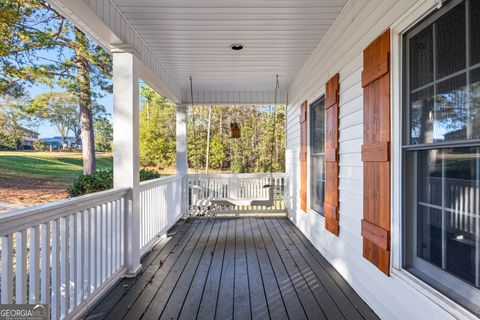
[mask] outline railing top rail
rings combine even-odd
[[[221,173],[212,173],[207,174],[203,173],[193,174],[188,174],[188,177],[211,178],[229,178],[233,177],[244,178],[266,178],[270,177],[271,174],[273,178],[277,178],[286,177],[286,173],[282,172],[276,172],[274,173]]]
[[[53,220],[67,216],[73,213],[79,212],[107,202],[119,199],[126,195],[130,189],[128,188],[118,188],[104,191],[64,200],[13,211],[8,213],[0,214],[0,236],[4,236],[39,224],[46,223]]]
[[[151,180],[144,181],[140,183],[140,191],[143,191],[152,188],[156,186],[163,185],[172,182],[180,180],[183,178],[183,175],[176,174],[174,175],[168,176],[155,179]]]

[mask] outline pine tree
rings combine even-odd
[[[111,57],[98,45],[91,40],[79,29],[53,9],[46,1],[38,0],[2,0],[0,4],[0,66],[2,70],[0,77],[0,94],[7,94],[17,96],[24,94],[26,86],[36,83],[46,84],[53,87],[60,87],[77,97],[80,109],[80,120],[83,156],[83,170],[85,174],[92,174],[96,169],[93,117],[92,112],[95,100],[111,90]]]

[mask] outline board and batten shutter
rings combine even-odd
[[[363,62],[362,81],[364,105],[363,114],[363,134],[362,157],[364,174],[363,181],[364,191],[363,218],[361,226],[361,232],[363,239],[363,256],[388,276],[390,269],[390,223],[391,219],[390,206],[390,31],[387,30],[370,44],[363,52]]]
[[[339,235],[339,194],[338,190],[339,182],[339,146],[338,142],[339,132],[339,74],[337,73],[326,83],[325,106],[325,158],[325,200],[324,204],[325,224],[326,229],[337,236]]]
[[[306,100],[301,104],[300,111],[300,152],[299,156],[300,164],[300,207],[305,213],[307,210],[307,107],[308,105]]]

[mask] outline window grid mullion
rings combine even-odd
[[[480,288],[480,203],[479,205],[480,197],[480,156],[480,148],[477,148],[476,151],[476,182],[475,201],[476,225],[475,229],[476,235],[476,240],[475,259],[476,263],[475,268],[475,285]]]
[[[437,24],[435,21],[432,26],[432,35],[433,57],[433,81],[434,79],[433,86],[433,116],[432,127],[432,131],[435,132],[436,110],[437,112],[437,82],[436,84],[437,76],[437,51],[436,38]]]
[[[467,116],[466,131],[466,138],[469,139],[472,137],[472,122],[470,110],[470,43],[469,39],[470,35],[470,17],[469,10],[470,6],[469,5],[469,1],[466,1],[465,6],[465,33],[466,65],[466,80],[465,99]]]
[[[442,188],[441,195],[442,193],[441,200],[441,215],[442,222],[441,220],[442,225],[441,227],[442,235],[441,233],[442,259],[442,269],[446,271],[446,214],[445,207],[446,185],[445,162],[445,152],[444,148],[441,152],[441,163],[442,177],[441,184],[442,182],[441,190]]]

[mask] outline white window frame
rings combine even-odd
[[[318,219],[321,219],[321,222],[324,223],[325,217],[316,211],[311,208],[311,190],[310,186],[311,176],[311,162],[310,158],[311,154],[311,138],[310,134],[311,130],[311,125],[310,121],[311,117],[311,110],[310,106],[316,101],[326,94],[325,90],[325,86],[322,86],[319,90],[314,93],[307,101],[307,160],[307,180],[308,184],[307,191],[307,214],[315,214]]]
[[[403,35],[411,28],[432,12],[442,6],[442,0],[426,0],[418,2],[407,11],[390,27],[391,45],[390,51],[391,79],[390,83],[391,115],[391,158],[392,169],[391,174],[391,210],[392,214],[391,221],[391,275],[401,279],[456,318],[478,319],[475,315],[442,293],[403,268],[402,259],[405,244],[403,236],[403,209],[402,204],[404,195],[403,188],[404,183],[402,174],[403,168],[402,158],[403,154],[402,145],[403,129],[402,125],[403,117]]]

